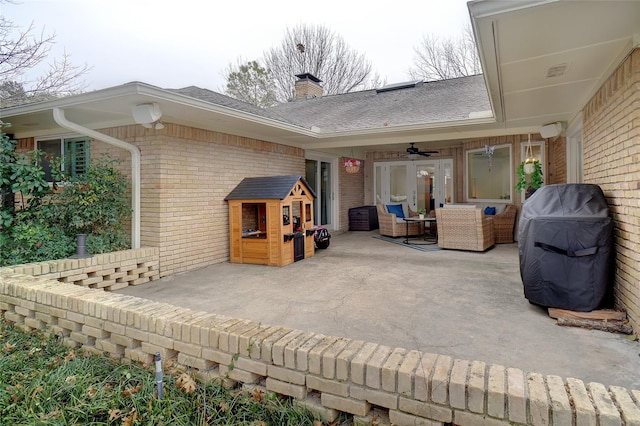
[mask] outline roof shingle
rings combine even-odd
[[[270,108],[262,108],[213,91],[192,86],[170,91],[226,107],[309,129],[314,126],[324,131],[334,132],[372,129],[393,126],[442,123],[469,119],[475,113],[491,113],[491,107],[482,74],[454,79],[428,82],[392,90],[380,91],[370,90],[298,100],[277,105]]]

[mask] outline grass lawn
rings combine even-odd
[[[0,318],[0,425],[119,425],[123,426],[144,425],[304,425],[321,426],[321,422],[315,421],[312,414],[292,405],[290,400],[269,392],[258,390],[227,389],[216,383],[203,384],[187,372],[166,365],[163,382],[164,398],[158,401],[154,367],[129,363],[122,363],[109,358],[66,347],[54,336],[48,337],[38,332],[24,332]]]

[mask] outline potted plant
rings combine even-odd
[[[544,184],[542,168],[541,163],[537,160],[527,160],[519,164],[517,171],[518,182],[514,187],[519,191],[526,190],[525,200]]]
[[[426,214],[426,209],[424,208],[419,208],[417,212],[419,214],[419,218],[423,220]]]

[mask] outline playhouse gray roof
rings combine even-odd
[[[289,196],[290,192],[295,186],[298,181],[302,181],[313,198],[317,198],[315,194],[303,177],[298,175],[290,175],[286,176],[252,177],[244,179],[226,196],[225,201],[234,200],[278,199],[282,200]]]
[[[341,131],[360,130],[392,126],[422,124],[459,121],[471,118],[474,113],[491,113],[491,107],[482,74],[447,80],[424,82],[387,90],[370,90],[298,100],[280,104],[270,108],[262,108],[207,89],[191,86],[179,89],[169,89],[173,92],[263,117],[310,129],[313,125],[323,131]]]

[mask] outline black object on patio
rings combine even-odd
[[[603,192],[599,186],[590,184],[543,185],[523,204],[518,232],[520,270],[525,296],[530,302],[542,306],[586,312],[603,307],[609,303],[609,285],[613,247],[613,224]]]

